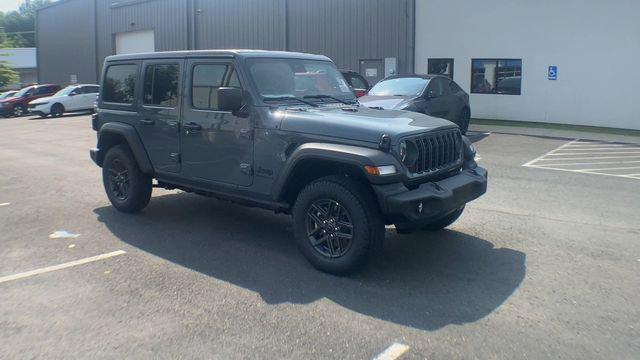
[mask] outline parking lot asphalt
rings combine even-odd
[[[100,170],[89,160],[88,149],[96,144],[88,115],[49,119],[13,118],[0,121],[0,358],[220,358],[373,359],[386,349],[404,358],[453,359],[461,358],[502,359],[640,359],[640,179],[528,167],[522,166],[574,139],[497,134],[470,134],[491,177],[487,195],[469,204],[461,219],[446,231],[399,235],[389,226],[384,253],[362,272],[350,277],[336,277],[315,271],[298,252],[292,239],[289,217],[177,191],[155,190],[149,207],[137,215],[120,214],[110,206],[102,188]]]

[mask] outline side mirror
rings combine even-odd
[[[68,96],[74,96],[78,94],[74,92],[71,92],[71,94],[70,92]]]
[[[239,88],[226,87],[222,87],[218,89],[218,107],[220,111],[236,112],[242,108],[243,90]]]
[[[432,99],[437,98],[437,97],[434,91],[432,90],[428,90],[426,94],[426,98],[428,99]]]

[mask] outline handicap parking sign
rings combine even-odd
[[[557,66],[549,66],[548,69],[548,80],[557,80]]]

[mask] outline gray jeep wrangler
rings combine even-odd
[[[242,50],[238,51],[189,51],[110,56],[105,60],[97,112],[92,119],[93,129],[97,131],[97,147],[90,151],[91,158],[102,170],[104,186],[109,199],[116,209],[131,213],[141,211],[150,202],[152,187],[176,189],[292,214],[295,240],[301,252],[319,270],[343,275],[361,267],[373,251],[381,248],[385,234],[385,224],[394,224],[399,232],[441,229],[453,223],[462,213],[466,203],[486,193],[487,171],[476,164],[474,147],[455,125],[448,121],[408,111],[371,109],[359,105],[352,90],[329,58],[310,54]]]

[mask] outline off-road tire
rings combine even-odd
[[[315,268],[325,272],[337,275],[345,275],[359,270],[376,250],[381,249],[385,233],[385,227],[376,202],[374,198],[365,185],[354,179],[343,176],[328,176],[314,181],[307,185],[298,195],[292,212],[295,238],[300,251]],[[309,212],[313,205],[324,200],[333,201],[342,206],[348,215],[352,224],[350,244],[344,253],[337,257],[331,257],[324,255],[312,245],[308,231]]]
[[[147,206],[150,200],[152,191],[152,181],[151,177],[142,173],[135,159],[127,146],[120,144],[109,149],[106,154],[103,162],[102,171],[104,188],[111,203],[117,210],[127,213],[134,213],[138,212]],[[110,175],[117,173],[122,174],[122,171],[115,170],[126,170],[126,177],[128,181],[126,196],[119,196],[123,194],[117,190],[122,188],[116,185]]]
[[[424,230],[431,231],[438,231],[443,229],[454,223],[462,214],[464,210],[465,206],[463,206],[451,213],[421,228]]]

